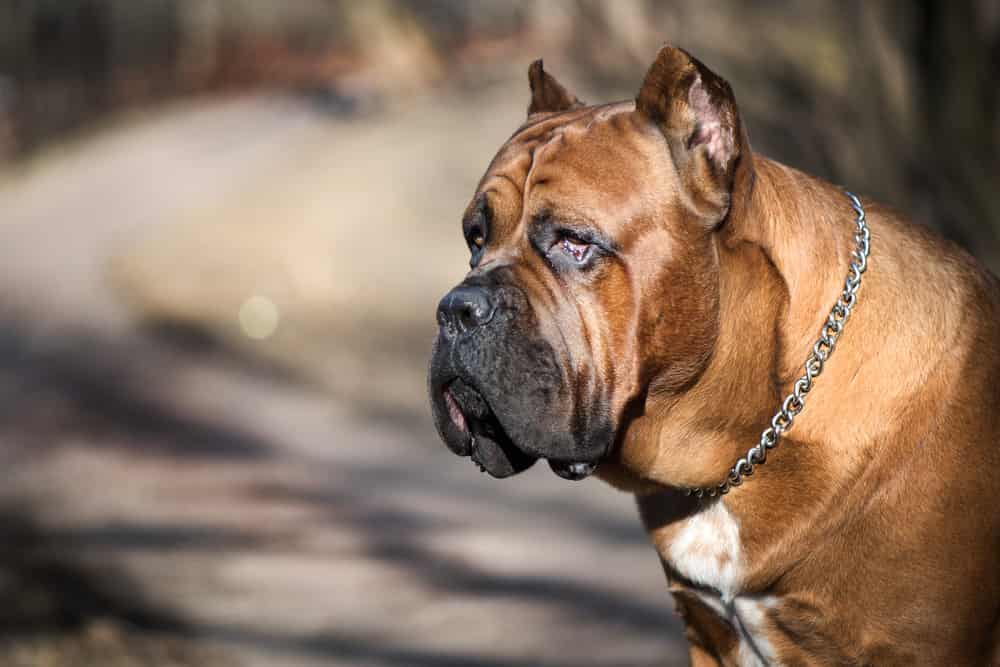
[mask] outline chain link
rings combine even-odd
[[[852,251],[850,264],[843,291],[831,311],[804,365],[804,373],[794,384],[792,393],[787,396],[771,420],[771,425],[763,431],[757,444],[749,449],[744,457],[740,458],[730,470],[725,480],[716,486],[684,490],[686,495],[693,495],[699,498],[725,495],[733,487],[739,486],[754,473],[754,468],[766,462],[767,452],[777,446],[782,436],[790,430],[796,417],[804,408],[807,395],[831,355],[856,302],[856,295],[868,263],[870,234],[861,202],[852,192],[844,191],[857,215],[856,249]]]

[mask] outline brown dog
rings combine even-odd
[[[516,473],[543,457],[560,476],[577,479],[592,473],[635,495],[688,629],[693,664],[1000,665],[1000,353],[1000,288],[965,252],[864,199],[871,252],[851,316],[834,313],[840,335],[819,376],[807,383],[808,404],[762,468],[724,495],[687,496],[683,488],[717,488],[760,436],[792,389],[839,295],[860,242],[852,202],[833,186],[752,153],[729,85],[682,50],[661,49],[634,102],[585,107],[535,63],[529,71],[532,95],[527,121],[497,153],[465,214],[463,230],[472,255],[471,272],[442,302],[429,382],[436,424],[447,445],[498,478]]]

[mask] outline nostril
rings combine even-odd
[[[458,317],[459,323],[464,330],[469,330],[476,327],[476,314],[474,306],[467,304],[461,307],[458,312]]]
[[[437,321],[444,331],[453,335],[458,331],[468,332],[484,325],[492,319],[494,309],[489,293],[483,287],[461,286],[456,288],[443,298],[439,305],[437,315]]]

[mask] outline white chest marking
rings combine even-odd
[[[671,542],[668,551],[670,565],[690,582],[717,590],[724,603],[729,603],[737,593],[742,582],[743,566],[738,524],[723,503],[719,501],[690,518]]]
[[[713,506],[691,517],[674,538],[668,549],[670,565],[685,579],[705,589],[696,592],[703,603],[732,625],[739,637],[738,664],[745,667],[774,664],[773,648],[764,633],[766,622],[765,615],[766,609],[776,603],[776,599],[769,596],[740,595],[745,569],[738,523],[722,502],[716,502]]]
[[[769,596],[742,596],[734,599],[730,606],[731,612],[730,621],[738,631],[740,640],[738,651],[739,665],[754,666],[776,665],[774,650],[765,632],[766,619],[765,615],[766,609],[776,604],[776,598]]]

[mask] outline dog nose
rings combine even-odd
[[[438,305],[437,314],[438,323],[447,331],[456,332],[473,330],[482,326],[492,319],[495,309],[493,302],[487,289],[479,286],[470,286],[460,285],[444,296]]]

